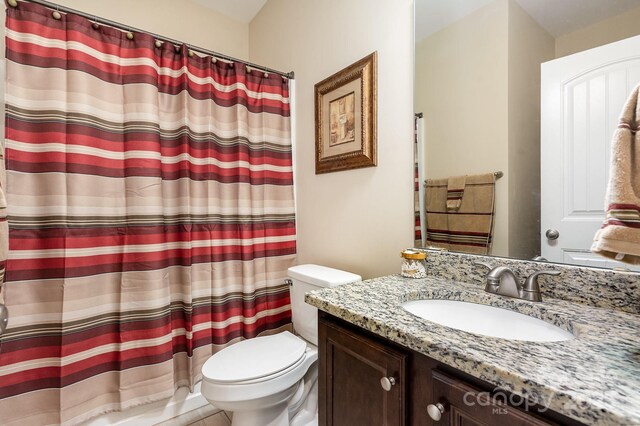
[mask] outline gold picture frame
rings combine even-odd
[[[316,84],[315,89],[315,133],[316,137],[315,164],[315,173],[319,174],[351,169],[376,166],[377,162],[377,52],[375,52]]]

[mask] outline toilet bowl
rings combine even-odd
[[[292,320],[297,336],[287,331],[272,335],[245,340],[228,347],[210,357],[203,366],[202,394],[214,407],[233,412],[232,426],[308,426],[317,424],[317,310],[303,301],[305,293],[318,288],[331,287],[362,280],[360,276],[351,273],[317,265],[300,265],[287,270],[290,280]]]

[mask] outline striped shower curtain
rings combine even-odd
[[[420,162],[418,144],[418,127],[419,119],[423,116],[416,114],[414,117],[414,141],[413,145],[414,149],[414,221],[414,247],[423,247],[424,245],[422,235],[421,213],[422,205],[420,201]]]
[[[283,281],[296,255],[288,81],[282,77],[190,53],[187,47],[157,42],[151,35],[125,32],[95,24],[77,15],[60,15],[38,5],[20,2],[16,8],[8,7],[6,43],[7,66],[5,155],[9,228],[9,250],[4,297],[10,312],[8,331],[0,337],[0,424],[74,424],[95,415],[169,397],[178,386],[191,386],[200,379],[200,367],[210,355],[231,342],[290,324],[289,293]]]

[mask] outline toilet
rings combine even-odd
[[[288,268],[288,275],[291,281],[290,291],[292,319],[295,335],[287,331],[272,335],[253,338],[236,343],[211,356],[202,367],[203,379],[201,393],[215,407],[233,413],[232,426],[309,426],[317,424],[317,402],[318,398],[317,383],[317,309],[304,302],[305,293],[317,289],[336,286],[362,280],[359,275],[318,265],[307,264]]]

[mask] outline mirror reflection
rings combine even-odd
[[[605,191],[609,175],[609,150],[622,108],[631,91],[640,81],[640,1],[631,0],[416,0],[415,89],[416,131],[416,246],[444,247],[450,250],[526,259],[543,258],[549,261],[600,267],[634,267],[590,253],[594,235],[604,220]]]

